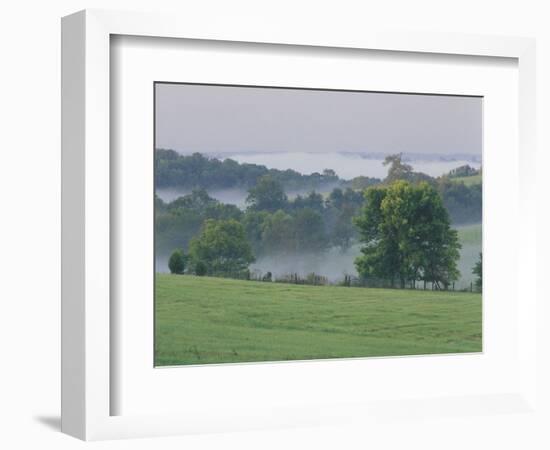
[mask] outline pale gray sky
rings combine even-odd
[[[228,153],[259,152],[358,152],[454,154],[458,153],[481,156],[482,142],[482,98],[469,97],[307,90],[171,84],[156,84],[156,148],[172,148],[184,152]]]

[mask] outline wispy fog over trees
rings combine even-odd
[[[291,192],[331,191],[335,186],[343,189],[350,188],[355,191],[362,191],[368,187],[383,183],[387,184],[397,180],[404,180],[414,183],[426,181],[435,187],[440,194],[453,224],[474,223],[481,221],[482,207],[481,182],[467,185],[457,179],[473,175],[478,175],[482,172],[469,166],[462,166],[453,170],[447,175],[435,178],[420,172],[415,172],[409,164],[404,163],[400,154],[386,156],[385,163],[389,172],[384,180],[371,177],[359,176],[349,180],[342,179],[329,167],[321,173],[302,174],[291,169],[283,170],[269,169],[262,165],[239,163],[230,159],[220,160],[216,158],[210,158],[198,153],[190,155],[182,155],[172,150],[157,149],[155,153],[155,183],[157,188],[178,188],[190,191],[195,190],[243,189],[250,192],[249,203],[253,204],[257,201],[255,197],[270,188],[281,186],[285,195]],[[279,207],[284,201],[284,196],[280,194]],[[262,204],[255,209],[263,210]],[[273,204],[271,210],[279,209]]]
[[[416,171],[397,154],[386,157],[387,177],[382,180],[367,177],[345,180],[329,169],[320,174],[303,175],[297,172],[271,170],[264,167],[227,160],[223,161],[197,154],[182,156],[173,151],[157,150],[156,169],[156,186],[186,186],[193,189],[169,203],[155,196],[155,239],[157,255],[172,255],[175,249],[181,249],[185,270],[210,274],[246,272],[254,260],[292,255],[322,255],[329,250],[344,253],[353,247],[357,253],[360,244],[362,253],[356,262],[357,273],[365,279],[384,281],[399,288],[422,282],[445,289],[458,278],[457,261],[460,249],[456,232],[450,226],[459,223],[475,223],[481,220],[481,183],[467,185],[457,178],[478,175],[468,168],[460,168],[447,175],[435,178]],[[246,204],[240,207],[217,200],[210,195],[208,188],[247,186]],[[288,194],[298,187],[317,186],[298,194]],[[174,258],[179,261],[179,253]]]

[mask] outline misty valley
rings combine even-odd
[[[245,266],[215,273],[209,268],[209,273],[216,276],[285,282],[382,287],[400,287],[396,280],[392,281],[375,274],[358,273],[357,266],[363,244],[357,223],[365,207],[367,189],[390,185],[398,181],[414,184],[424,183],[437,193],[449,218],[451,226],[457,233],[457,249],[456,274],[439,283],[422,281],[420,276],[407,280],[406,287],[435,289],[478,290],[474,269],[480,260],[482,198],[481,168],[479,161],[457,157],[444,159],[415,155],[368,156],[353,154],[304,155],[291,153],[235,155],[236,159],[199,154],[180,154],[171,150],[158,149],[155,153],[155,236],[157,272],[169,272],[169,259],[175,250],[181,251],[189,273],[194,273],[193,263],[188,259],[191,246],[209,221],[235,221],[240,225],[250,249],[250,259]],[[306,167],[324,168],[316,172]]]

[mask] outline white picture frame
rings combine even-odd
[[[379,399],[371,404],[344,402],[332,405],[329,414],[313,402],[297,407],[278,406],[271,411],[234,411],[235,405],[222,403],[216,413],[188,411],[160,414],[148,413],[112,415],[114,390],[119,389],[112,376],[113,359],[119,356],[113,349],[112,338],[115,334],[110,299],[116,281],[111,279],[112,235],[111,189],[118,175],[112,171],[110,149],[112,142],[110,115],[112,100],[110,87],[111,39],[112,35],[172,38],[232,42],[297,45],[304,49],[319,47],[338,49],[361,49],[401,52],[511,58],[518,61],[519,101],[519,171],[517,193],[524,201],[517,205],[521,218],[520,231],[533,230],[536,222],[532,177],[535,170],[535,44],[532,39],[448,34],[427,34],[353,30],[348,33],[313,35],[306,30],[281,30],[257,23],[235,29],[228,23],[207,24],[194,22],[191,17],[175,17],[167,15],[88,10],[65,17],[62,23],[62,174],[62,430],[66,433],[87,440],[154,436],[227,430],[241,430],[338,422],[344,420],[370,420],[387,413],[391,407]],[[459,409],[463,415],[497,412],[503,404],[520,412],[536,410],[537,307],[535,287],[526,283],[518,308],[517,324],[519,373],[516,390],[485,396],[481,394],[458,400],[436,396],[438,408]],[[535,273],[536,235],[529,232],[520,232],[517,237],[518,259],[525,262],[517,267],[519,278],[527,279],[529,273]],[[305,368],[314,376],[315,365]],[[349,366],[334,374],[341,376]],[[270,371],[269,365],[257,370]],[[427,405],[435,400],[426,396]],[[419,399],[418,408],[426,407]]]

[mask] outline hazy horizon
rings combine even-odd
[[[480,159],[482,151],[482,98],[455,96],[314,90],[276,88],[158,83],[156,87],[155,147],[172,149],[182,153],[228,154],[263,153],[398,153],[446,156],[457,154]]]

